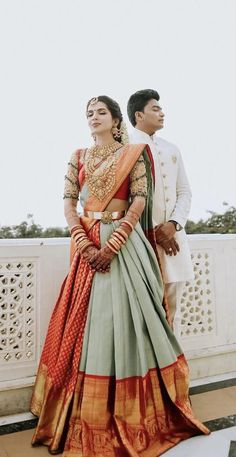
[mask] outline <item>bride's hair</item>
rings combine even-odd
[[[119,121],[117,127],[120,131],[121,128],[121,137],[116,140],[124,144],[124,141],[122,137],[123,135],[123,130],[125,129],[125,125],[123,121],[123,118],[119,104],[116,101],[109,97],[105,95],[100,95],[89,100],[86,107],[87,111],[89,106],[93,101],[99,101],[104,103],[107,107],[110,112],[113,119],[118,119]]]

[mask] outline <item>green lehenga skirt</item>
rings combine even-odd
[[[64,347],[69,338],[65,332],[70,321],[68,334],[72,333],[80,309],[73,313],[86,288],[91,285],[87,298],[87,311],[82,337],[79,325],[80,351],[76,349],[78,342],[76,338],[63,357],[60,347],[53,361],[66,358],[67,371],[60,385],[54,375],[59,363],[53,367],[49,359],[53,341],[59,341],[55,334],[55,325],[50,324],[32,401],[32,411],[41,417],[33,439],[33,444],[47,444],[52,453],[63,449],[63,457],[118,457],[157,457],[182,440],[200,433],[208,433],[207,428],[194,417],[188,398],[188,367],[181,349],[166,319],[162,304],[163,298],[163,286],[159,268],[153,249],[143,233],[141,226],[137,224],[126,244],[112,261],[110,273],[95,273],[89,280],[89,271],[84,275],[85,265],[82,260],[75,257],[71,267],[71,271],[65,281],[52,318],[55,322],[65,305],[68,309],[60,320],[64,326],[64,332],[60,337]],[[102,247],[118,223],[107,225],[98,223],[91,231],[90,237],[94,240],[99,237]],[[79,287],[84,280],[83,289]],[[70,371],[73,364],[75,371]]]

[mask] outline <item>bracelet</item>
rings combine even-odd
[[[85,240],[88,240],[88,237],[86,236],[82,236],[84,237],[75,237],[74,239],[76,243],[80,243]]]
[[[82,240],[75,243],[80,247],[81,246],[82,246],[88,242],[89,242],[91,241],[87,238],[86,238]]]
[[[71,235],[71,236],[75,236],[77,234],[81,234],[86,233],[84,229],[78,229],[74,231]]]
[[[86,248],[87,247],[93,245],[93,243],[89,240],[85,240],[87,241],[84,241],[78,244],[78,247],[81,252],[83,252]]]
[[[109,240],[109,244],[110,242],[114,247],[116,249],[119,251],[121,247],[121,246],[115,239],[111,237]]]
[[[119,226],[116,230],[116,232],[120,233],[123,237],[123,239],[124,237],[126,242],[128,238],[128,234],[125,232],[126,231],[121,228]]]
[[[109,244],[109,241],[106,241],[105,245],[106,243],[106,245],[113,253],[118,254],[119,250],[118,252],[114,247]]]
[[[76,229],[83,229],[84,230],[81,224],[77,224],[79,225],[74,225],[70,230],[71,236],[72,234],[72,232],[73,234]]]
[[[85,230],[82,228],[79,228],[75,229],[72,233],[71,231],[71,236],[73,236],[78,233],[85,233]]]
[[[75,238],[81,238],[85,236],[86,238],[87,236],[87,235],[85,231],[84,232],[78,233],[77,232],[73,233],[72,237]]]
[[[82,242],[77,244],[77,246],[79,250],[80,251],[81,251],[88,245],[89,241],[90,240],[86,240]]]
[[[121,224],[121,227],[124,223],[125,224],[130,227],[131,231],[135,228],[134,227],[132,223],[126,220],[123,220]]]
[[[90,240],[86,245],[81,248],[80,249],[81,255],[87,248],[88,247],[93,245],[93,244]]]
[[[114,231],[112,235],[112,237],[115,237],[118,242],[122,245],[125,244],[125,240],[120,234],[115,231]]]

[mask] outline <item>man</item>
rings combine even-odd
[[[161,264],[166,295],[170,308],[170,312],[175,333],[179,334],[180,324],[180,302],[186,280],[194,279],[193,270],[186,233],[184,229],[190,209],[191,199],[191,192],[180,153],[177,147],[156,135],[157,131],[163,128],[164,122],[164,114],[159,102],[159,94],[154,90],[147,89],[136,92],[129,98],[127,110],[130,121],[135,128],[130,137],[130,143],[145,143],[149,145],[153,156],[155,172],[155,189],[153,197],[153,223],[155,228],[157,247]]]

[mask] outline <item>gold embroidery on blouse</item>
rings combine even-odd
[[[147,195],[147,179],[145,162],[144,161],[143,156],[140,156],[140,157],[131,171],[130,176],[130,195],[132,199],[136,196],[142,196],[146,197]]]
[[[72,155],[70,160],[68,164],[67,173],[65,176],[65,181],[64,194],[63,198],[70,198],[78,200],[79,193],[78,172],[78,151],[75,151]]]
[[[101,201],[111,192],[114,187],[115,183],[116,167],[118,159],[118,154],[115,152],[122,147],[120,143],[116,142],[106,145],[97,145],[87,150],[85,158],[85,176],[88,187],[90,193],[96,197]]]

